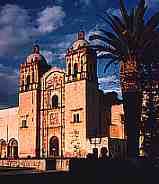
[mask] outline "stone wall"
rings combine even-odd
[[[69,170],[69,166],[70,160],[69,158],[65,159],[67,158],[63,159],[0,159],[0,166],[4,167],[8,167],[25,168],[30,168],[41,171],[52,170],[57,170],[62,171],[60,170],[67,171]]]
[[[39,160],[33,159],[13,159],[9,160],[11,159],[4,160],[6,159],[1,159],[0,162],[0,166],[13,167],[29,168],[33,168],[39,170],[44,170],[42,171],[46,170],[46,161],[43,159]]]
[[[0,110],[0,139],[4,139],[6,142],[13,138],[17,140],[18,142],[18,122],[16,118],[18,109],[18,107],[13,107],[15,108],[10,108],[2,110]]]
[[[113,138],[124,139],[124,125],[122,121],[122,115],[124,114],[123,109],[123,105],[121,104],[119,105],[112,105],[111,112],[111,118],[110,133],[110,137]]]

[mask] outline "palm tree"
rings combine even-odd
[[[155,13],[147,22],[143,19],[148,6],[145,5],[145,0],[140,0],[137,7],[132,9],[129,14],[125,7],[123,0],[119,0],[120,6],[121,17],[116,16],[105,13],[106,17],[101,17],[110,27],[113,31],[109,32],[103,29],[99,29],[101,34],[94,33],[90,36],[89,40],[94,40],[98,39],[103,41],[106,43],[105,46],[97,45],[92,46],[95,50],[100,52],[103,51],[110,54],[103,55],[103,57],[111,59],[109,63],[105,67],[105,71],[113,63],[120,63],[120,80],[122,92],[125,117],[125,126],[127,134],[127,156],[131,158],[135,157],[136,158],[139,154],[139,125],[141,117],[142,93],[142,87],[141,83],[143,75],[143,65],[146,65],[156,61],[158,58],[158,48],[155,49],[156,41],[159,37],[159,35],[156,29],[159,23],[159,12]]]

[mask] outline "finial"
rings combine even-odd
[[[40,51],[39,46],[38,44],[34,44],[33,47],[33,51],[31,52],[38,54],[39,54],[39,49]]]
[[[85,32],[83,31],[79,31],[78,34],[78,40],[85,40]]]

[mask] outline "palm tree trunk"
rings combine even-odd
[[[141,99],[142,99],[141,95],[142,95],[141,93],[136,91],[137,92],[123,92],[123,99],[124,103],[123,104],[125,116],[125,125],[127,136],[127,154],[128,158],[135,158],[139,156],[139,126],[141,114]]]
[[[121,85],[123,100],[123,105],[125,117],[125,125],[127,141],[127,157],[130,158],[137,158],[139,155],[139,125],[141,117],[141,116],[142,94],[140,89],[140,85],[138,76],[139,72],[139,68],[137,65],[136,57],[132,56],[130,56],[126,58],[126,60],[121,64],[120,73],[120,77]]]

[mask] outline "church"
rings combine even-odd
[[[124,142],[125,138],[124,127],[124,116],[122,103],[113,93],[105,94],[101,89],[99,91],[97,73],[97,59],[96,52],[91,48],[89,43],[85,38],[85,33],[81,30],[77,35],[77,37],[70,47],[67,49],[65,57],[66,66],[66,70],[48,65],[46,59],[40,53],[40,49],[38,45],[34,45],[32,52],[19,67],[19,103],[18,107],[11,108],[0,110],[0,157],[3,158],[11,157],[26,158],[38,158],[61,157],[86,157],[87,154],[92,152],[93,147],[97,148],[99,152],[102,147],[107,147],[109,151],[112,150],[117,152],[124,145],[117,142]]]

